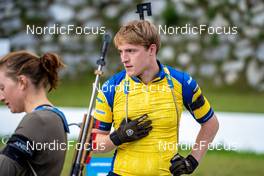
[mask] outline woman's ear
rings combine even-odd
[[[18,86],[20,90],[25,90],[28,86],[29,81],[27,77],[24,75],[19,75],[17,78],[18,82]]]

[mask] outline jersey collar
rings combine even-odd
[[[158,59],[157,62],[159,67],[159,71],[156,75],[155,78],[150,82],[157,82],[161,80],[165,77],[164,67],[160,62]],[[138,77],[134,76],[130,78],[132,79],[132,80],[138,83],[142,82],[141,81]]]

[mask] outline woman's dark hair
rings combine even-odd
[[[58,82],[59,78],[58,77],[58,71],[65,66],[60,58],[57,54],[53,53],[46,53],[42,56],[40,57],[30,52],[26,51],[19,51],[15,52],[12,52],[8,54],[0,59],[0,67],[6,68],[6,72],[7,76],[11,77],[12,79],[17,80],[17,76],[22,75],[29,77],[33,84],[37,87],[45,86],[43,87],[45,88],[49,87],[48,88],[49,93],[52,89],[56,89]]]

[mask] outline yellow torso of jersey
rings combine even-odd
[[[152,120],[152,130],[147,137],[140,140],[122,145],[118,148],[115,163],[114,172],[123,175],[129,175],[129,173],[134,173],[131,175],[169,175],[169,161],[177,151],[177,117],[177,113],[171,90],[166,79],[155,82],[155,80],[148,84],[138,83],[129,78],[128,109],[128,117],[133,120],[144,114],[147,114],[149,119]],[[119,125],[126,115],[126,94],[122,91],[117,91],[114,100],[113,116],[114,122],[114,128],[117,129]],[[178,114],[181,114],[183,105],[182,98],[181,85],[175,80],[173,81],[175,87],[174,91],[177,99]],[[120,88],[124,87],[124,81],[121,81]],[[142,166],[142,168],[138,167]]]
[[[126,148],[130,150],[142,152],[158,152],[159,149],[157,144],[162,141],[167,141],[176,142],[177,138],[177,115],[175,105],[173,99],[171,90],[168,86],[166,78],[157,82],[153,81],[147,85],[142,83],[138,83],[130,79],[129,80],[128,107],[128,117],[133,120],[144,114],[147,114],[149,119],[152,120],[153,129],[149,135],[143,139],[136,142],[130,143],[127,145],[122,145],[121,148]],[[119,126],[119,125],[126,115],[126,94],[122,91],[117,90],[114,99],[113,113],[114,127],[116,130]],[[183,105],[182,98],[181,85],[174,81],[174,85],[179,88],[174,89],[177,99],[177,106],[179,111],[179,115],[181,114]],[[120,88],[124,87],[124,81],[121,81]]]

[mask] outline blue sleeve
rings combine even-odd
[[[183,101],[184,105],[189,112],[190,112],[197,122],[201,123],[205,123],[207,121],[213,116],[214,112],[205,96],[203,95],[201,90],[197,83],[189,74],[185,73],[183,73],[183,80],[182,87]]]

